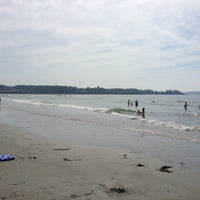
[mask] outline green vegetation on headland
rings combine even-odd
[[[172,95],[179,94],[183,94],[182,92],[175,90],[158,91],[154,91],[150,89],[141,90],[133,88],[124,89],[120,88],[115,88],[107,89],[99,87],[93,88],[88,87],[86,88],[80,88],[69,86],[59,86],[39,85],[22,85],[10,86],[0,85],[0,93],[3,94],[118,94],[122,95],[131,94],[168,94]]]

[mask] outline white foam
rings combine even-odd
[[[106,112],[109,110],[105,108],[96,108],[88,106],[83,106],[72,104],[59,104],[44,102],[40,102],[32,100],[12,99],[7,99],[17,103],[37,105],[38,106],[44,105],[45,106],[54,106],[64,108],[69,108],[76,109],[85,110],[97,112]]]
[[[196,130],[200,129],[200,128],[195,127],[191,126],[188,126],[183,124],[177,123],[173,121],[168,121],[168,122],[156,120],[149,119],[151,120],[148,120],[148,123],[164,127],[169,128],[171,128],[179,130],[184,130],[189,131]]]

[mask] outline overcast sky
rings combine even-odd
[[[0,0],[0,84],[11,85],[23,84],[52,85],[64,85],[82,87],[94,87],[98,86],[106,88],[131,88],[161,90],[171,89],[175,89],[183,91],[200,91],[200,0]]]

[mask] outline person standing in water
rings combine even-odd
[[[130,99],[128,99],[128,107],[130,107]]]
[[[143,106],[141,114],[143,119],[144,117],[145,119],[145,108]]]
[[[133,102],[131,100],[131,108],[133,106]]]
[[[135,102],[135,106],[137,109],[138,105],[138,100],[136,100]]]
[[[186,101],[184,104],[184,109],[187,110],[188,103]]]

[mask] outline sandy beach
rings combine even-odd
[[[142,200],[198,200],[200,197],[200,176],[199,172],[188,168],[190,160],[186,159],[187,163],[181,161],[185,157],[190,157],[190,152],[187,155],[185,150],[190,148],[190,143],[179,142],[156,136],[142,136],[108,126],[102,123],[93,123],[91,119],[98,118],[99,122],[103,119],[109,121],[112,116],[104,114],[77,112],[69,109],[63,117],[56,117],[61,115],[62,111],[47,107],[40,107],[11,103],[4,101],[1,107],[0,118],[0,154],[12,154],[16,156],[14,160],[0,162],[0,199],[17,200],[66,200],[70,199],[85,200],[119,199]],[[163,159],[164,151],[169,149],[168,154],[174,154],[177,161]],[[160,159],[150,156],[145,153],[144,149],[154,152],[160,151]],[[125,148],[121,143],[125,144],[130,142],[129,148]],[[198,158],[195,154],[193,156],[192,164]],[[178,151],[182,152],[182,158],[176,155]],[[198,149],[194,150],[198,154]]]
[[[200,196],[199,186],[200,182],[199,175],[193,173],[184,169],[184,167],[180,164],[169,169],[171,173],[163,172],[157,170],[166,164],[156,160],[154,160],[146,157],[139,152],[125,152],[113,149],[103,149],[83,146],[71,145],[64,141],[52,141],[47,138],[28,134],[25,130],[16,127],[0,124],[0,150],[1,154],[13,153],[16,157],[15,160],[0,162],[0,199],[36,199],[40,200],[49,199],[61,200],[74,199],[97,199],[160,199],[191,199],[197,200]]]

